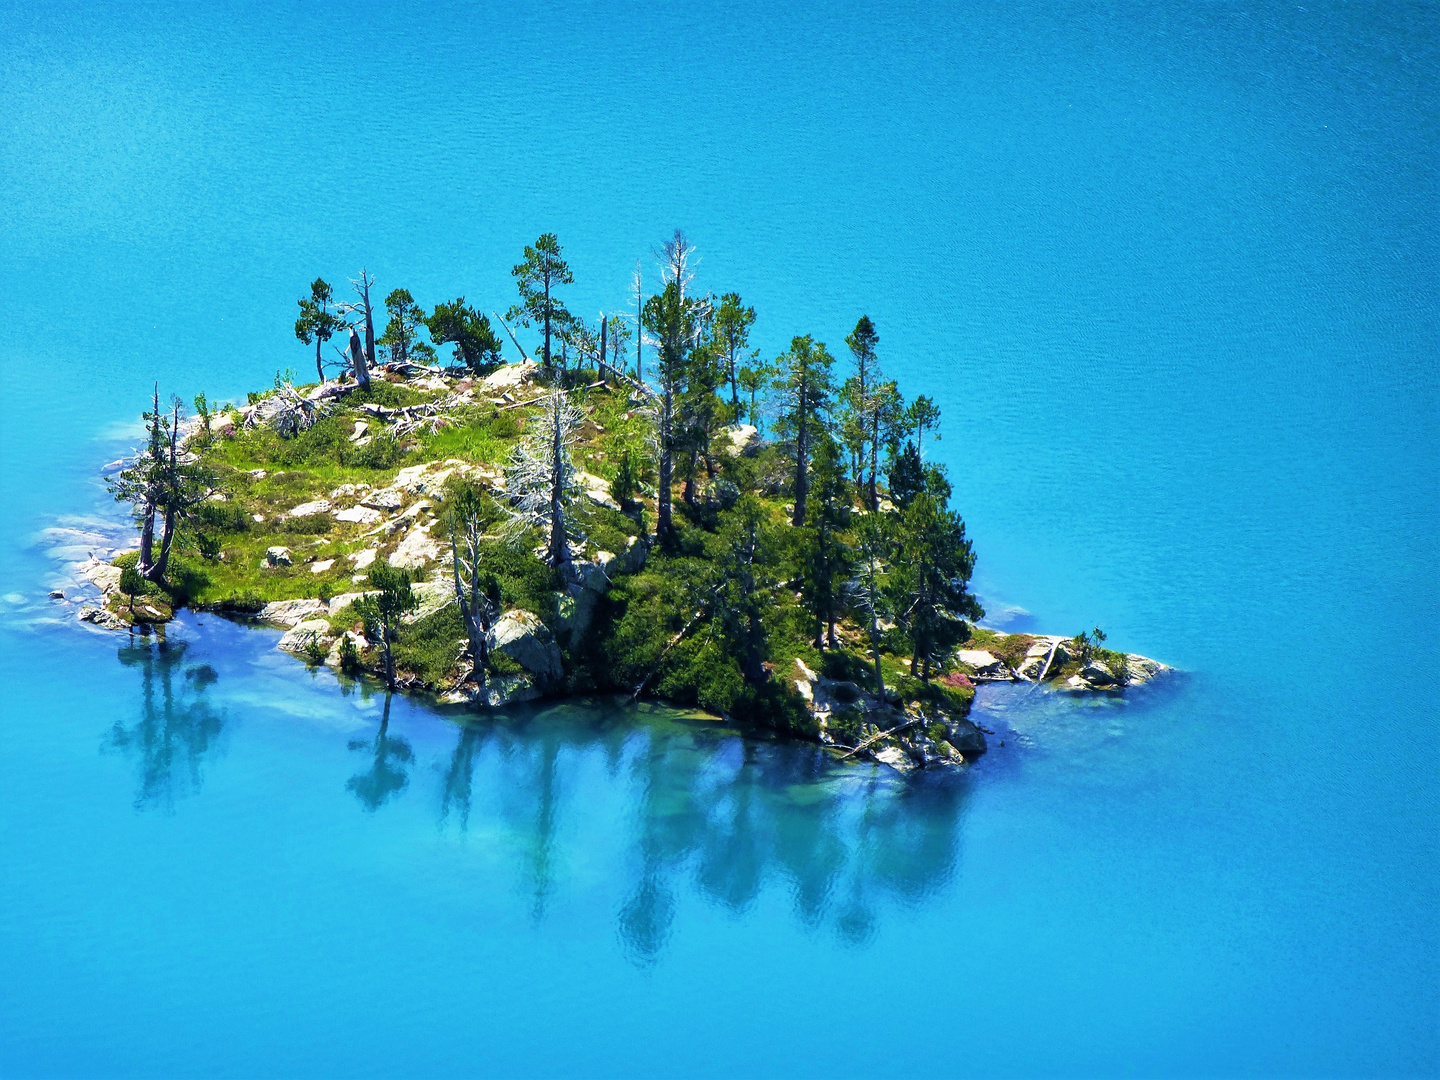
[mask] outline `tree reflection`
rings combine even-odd
[[[716,726],[639,718],[634,710],[560,710],[464,723],[444,773],[440,818],[469,826],[474,772],[481,768],[489,777],[486,804],[494,804],[502,835],[514,837],[535,920],[541,919],[567,865],[582,853],[565,849],[563,838],[582,831],[597,809],[564,797],[584,756],[599,754],[614,781],[630,789],[626,843],[630,882],[616,912],[618,939],[637,966],[656,963],[669,939],[682,892],[689,888],[740,916],[771,886],[787,886],[796,916],[808,927],[827,927],[844,941],[862,945],[873,937],[884,907],[921,902],[953,875],[959,856],[959,830],[970,782],[961,774],[903,777],[873,766],[840,766],[810,744],[744,738]]]
[[[371,766],[347,781],[347,789],[353,793],[367,812],[374,812],[392,796],[405,788],[408,782],[408,766],[413,762],[414,756],[409,743],[402,737],[388,735],[392,696],[388,692],[385,696],[380,727],[374,740],[353,740],[348,743],[350,751],[367,751],[371,756]]]
[[[105,746],[139,757],[139,780],[134,805],[138,810],[159,807],[172,811],[176,797],[198,792],[202,782],[202,759],[219,740],[226,718],[207,699],[206,690],[218,677],[209,665],[185,666],[186,642],[170,642],[162,635],[133,635],[116,653],[121,664],[141,672],[142,698],[139,720],[128,726],[117,720],[106,738]]]

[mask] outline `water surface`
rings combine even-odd
[[[134,10],[73,3],[0,6],[0,855],[0,1071],[8,1075],[216,1074],[1431,1075],[1440,1070],[1440,853],[1433,667],[1437,619],[1437,16],[1430,5],[942,5],[432,8],[159,4]],[[159,646],[82,629],[44,594],[111,518],[95,470],[121,450],[151,387],[233,397],[309,360],[291,334],[295,300],[316,273],[340,283],[362,263],[427,306],[462,293],[485,309],[506,306],[521,245],[557,231],[576,271],[575,311],[618,310],[636,259],[679,224],[700,244],[700,288],[737,289],[760,310],[755,342],[773,356],[798,332],[839,345],[862,311],[876,320],[887,370],[945,410],[939,444],[980,557],[976,582],[997,625],[1068,633],[1099,624],[1115,645],[1175,663],[1181,676],[1118,701],[984,690],[993,753],[967,774],[900,779],[663,711],[570,704],[479,723],[335,682],[274,651],[275,632],[189,617]]]

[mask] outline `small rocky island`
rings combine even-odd
[[[541,337],[533,360],[497,314],[521,360],[504,364],[494,323],[460,298],[427,312],[402,288],[385,296],[386,329],[377,340],[369,277],[363,270],[346,302],[320,279],[301,302],[296,337],[315,348],[316,381],[305,385],[288,370],[243,404],[162,404],[157,387],[146,415],[148,443],[109,469],[110,488],[137,518],[136,546],[112,561],[89,560],[78,569],[101,593],[78,617],[105,629],[156,633],[183,606],[284,627],[279,647],[304,661],[454,704],[487,709],[549,696],[614,694],[661,699],[825,743],[840,758],[870,758],[899,769],[962,765],[986,752],[985,733],[967,717],[978,682],[1023,680],[1061,691],[1118,693],[1167,669],[1153,660],[1105,649],[1100,631],[1069,637],[1009,634],[976,626],[984,613],[968,588],[975,559],[943,468],[924,459],[926,437],[937,438],[940,411],[924,396],[908,403],[880,370],[877,329],[863,316],[845,342],[850,359],[843,379],[825,344],[798,335],[776,360],[762,363],[748,341],[755,314],[735,293],[700,295],[691,288],[693,250],[680,233],[664,246],[664,289],[643,303],[639,322],[604,315],[595,327],[565,310],[556,293],[573,278],[553,235],[540,236],[515,269],[520,301],[506,314]],[[347,344],[331,378],[322,346],[334,336]],[[453,363],[437,363],[438,344],[453,344]]]

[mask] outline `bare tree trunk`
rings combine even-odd
[[[354,370],[357,383],[363,390],[368,390],[371,383],[369,369],[360,339],[356,330],[352,327],[350,332],[349,345],[351,364]]]
[[[872,435],[870,447],[870,472],[868,484],[868,503],[871,513],[878,511],[877,479],[878,466],[879,428],[879,411],[878,403],[872,407]]]
[[[369,280],[363,267],[362,269],[363,293],[362,297],[365,310],[365,360],[368,367],[374,367],[376,361],[373,313],[369,295]],[[368,388],[368,370],[365,384]]]
[[[796,527],[804,526],[806,514],[806,500],[808,492],[808,395],[807,376],[802,374],[799,390],[799,401],[796,440],[796,459],[795,502],[792,525]]]
[[[154,528],[155,524],[156,506],[154,501],[151,499],[146,501],[140,541],[138,570],[141,574],[148,577],[153,561]]]
[[[471,580],[469,596],[467,598],[460,576],[460,559],[456,540],[452,532],[452,565],[455,593],[467,631],[472,659],[472,678],[482,690],[486,685],[487,640],[480,620],[478,563],[473,545],[469,545],[470,562],[469,569]]]
[[[569,566],[572,560],[566,529],[563,500],[564,494],[564,444],[560,410],[557,406],[553,426],[551,500],[551,531],[549,561],[552,566]]]
[[[160,556],[149,579],[158,583],[163,582],[167,571],[177,518],[177,505],[180,495],[180,483],[177,471],[177,462],[179,406],[177,403],[174,408],[170,437],[168,469],[166,477],[166,483],[168,490],[165,508],[163,534]]]
[[[599,358],[600,373],[603,378],[603,369],[607,366],[606,357],[608,342],[607,334],[608,326],[608,317],[602,315],[602,321],[600,337]]]
[[[543,354],[545,370],[549,371],[551,364],[551,315],[550,292],[550,276],[547,270],[545,277],[544,341]]]
[[[659,477],[657,488],[657,538],[664,542],[668,541],[672,533],[671,490],[673,467],[671,436],[673,401],[673,388],[667,379],[664,389],[661,414]]]
[[[643,326],[643,278],[638,260],[634,277],[637,300],[636,329],[636,377],[639,382],[644,383],[642,355],[644,331]]]
[[[323,386],[326,380],[323,369],[322,356],[321,357],[322,342],[318,332],[316,335],[316,357],[317,373],[319,381]]]

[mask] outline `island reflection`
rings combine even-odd
[[[116,653],[123,666],[137,669],[141,677],[141,704],[139,718],[128,726],[117,720],[106,736],[103,746],[139,758],[135,808],[173,810],[176,798],[200,791],[204,757],[217,745],[227,722],[223,712],[212,705],[205,691],[218,677],[208,664],[186,665],[187,644],[182,640],[169,641],[161,634],[134,634]]]
[[[810,927],[828,927],[846,942],[868,942],[884,902],[919,902],[951,878],[958,861],[960,828],[970,784],[965,775],[900,777],[882,766],[838,766],[810,743],[748,737],[708,720],[693,720],[668,709],[563,705],[485,718],[458,716],[455,743],[442,772],[439,823],[467,830],[480,776],[487,810],[517,843],[533,918],[540,920],[570,858],[574,818],[604,811],[586,803],[584,765],[598,756],[611,782],[629,786],[622,854],[634,876],[617,914],[620,941],[633,962],[648,966],[662,953],[674,922],[678,893],[687,886],[734,913],[745,913],[777,881],[788,886],[796,916]]]

